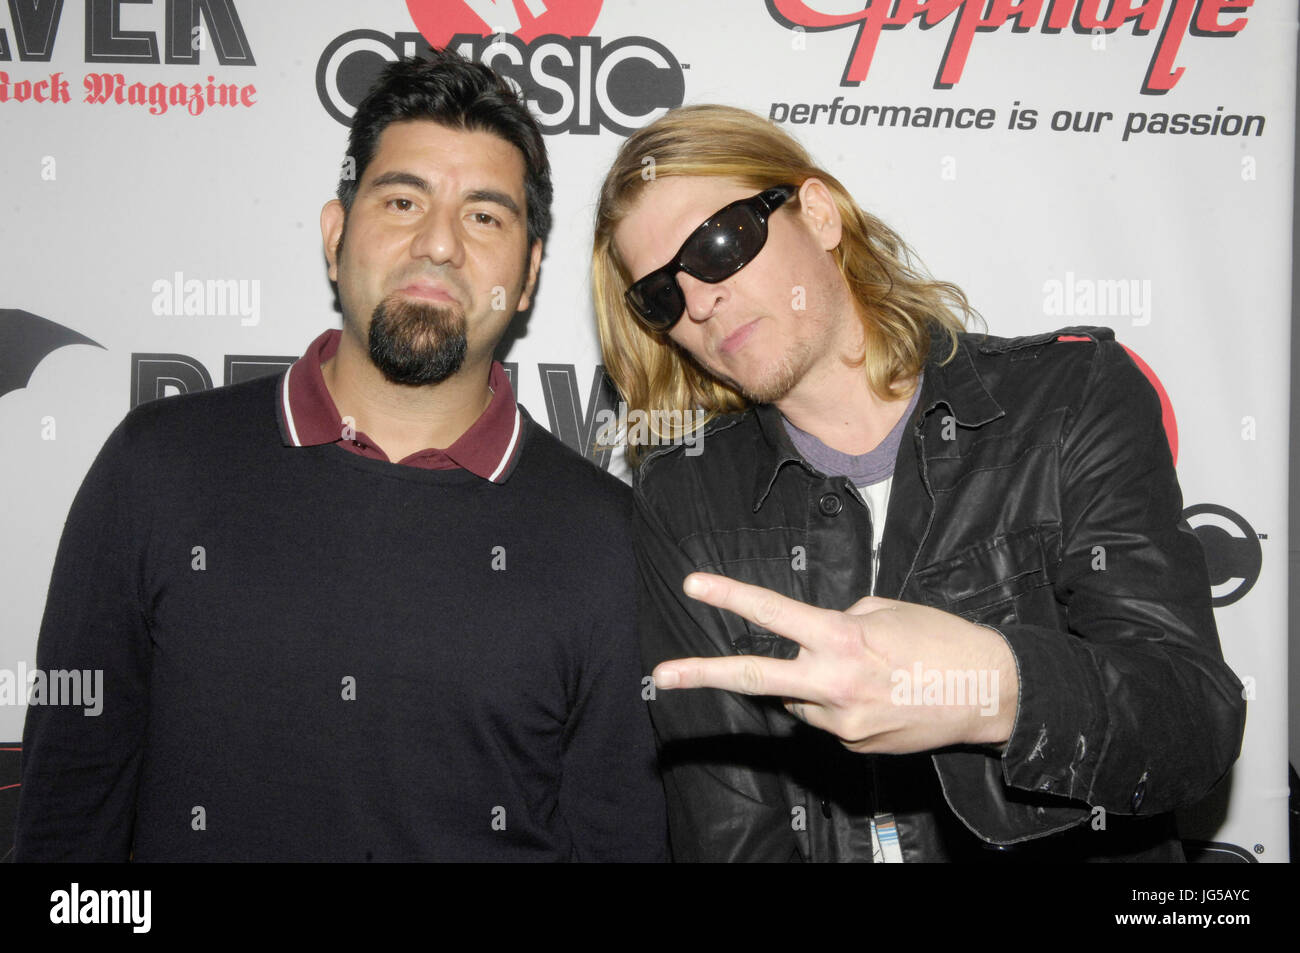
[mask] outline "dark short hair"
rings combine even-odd
[[[545,145],[540,128],[517,93],[502,77],[483,64],[469,61],[453,51],[431,51],[428,55],[401,60],[386,66],[356,111],[349,136],[348,153],[356,165],[341,176],[336,193],[346,213],[350,211],[366,168],[372,160],[384,129],[391,123],[412,120],[429,120],[451,128],[492,133],[519,149],[524,159],[527,233],[530,247],[534,239],[544,242],[551,228],[551,205],[553,190]]]

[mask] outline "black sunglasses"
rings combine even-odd
[[[682,271],[705,283],[721,282],[745,267],[759,254],[766,242],[768,217],[797,192],[797,186],[779,185],[752,197],[729,204],[712,215],[689,236],[672,261],[633,283],[625,293],[625,299],[643,325],[652,331],[666,332],[676,324],[686,309],[685,298],[676,279],[676,272]]]

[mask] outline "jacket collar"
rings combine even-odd
[[[942,363],[950,347],[946,332],[932,330],[930,352],[925,363],[922,389],[913,419],[918,421],[940,405],[946,406],[958,424],[964,427],[979,427],[1003,416],[1005,412],[993,397],[975,369],[970,350],[974,345],[973,335],[960,334],[952,360]],[[772,404],[761,404],[752,408],[759,426],[759,435],[755,447],[757,460],[751,497],[753,510],[757,513],[768,496],[780,470],[787,464],[795,463],[815,473],[794,447],[785,429],[779,410]]]
[[[946,334],[932,332],[930,352],[925,365],[925,378],[917,409],[922,417],[941,404],[946,405],[958,424],[965,427],[979,427],[1003,416],[1005,412],[993,397],[976,371],[971,355],[971,350],[975,343],[972,335],[965,334],[959,335],[955,353],[950,362],[941,363],[948,353],[949,343]]]
[[[751,496],[754,513],[760,509],[780,471],[786,464],[793,463],[812,471],[812,469],[794,447],[785,429],[780,411],[773,404],[760,404],[752,408],[759,426],[759,436],[756,447],[758,464],[755,468],[753,491]]]

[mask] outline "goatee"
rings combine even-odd
[[[391,383],[413,385],[437,384],[456,373],[463,363],[467,346],[465,316],[458,304],[450,307],[394,294],[382,301],[374,310],[369,330],[369,350],[372,361]]]
[[[807,367],[810,349],[806,343],[800,342],[791,352],[784,355],[766,369],[764,375],[747,382],[742,382],[709,365],[699,361],[682,348],[681,352],[685,355],[708,375],[715,378],[733,389],[755,404],[773,404],[787,396],[800,381]]]

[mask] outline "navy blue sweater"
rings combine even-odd
[[[73,503],[58,553],[39,640],[37,668],[103,670],[103,713],[91,717],[75,706],[30,706],[25,729],[16,852],[18,860],[468,860],[663,859],[665,847],[664,811],[637,658],[629,490],[524,417],[523,446],[513,473],[499,486],[461,470],[430,471],[362,458],[337,446],[285,447],[276,424],[276,378],[142,404],[110,436]]]

